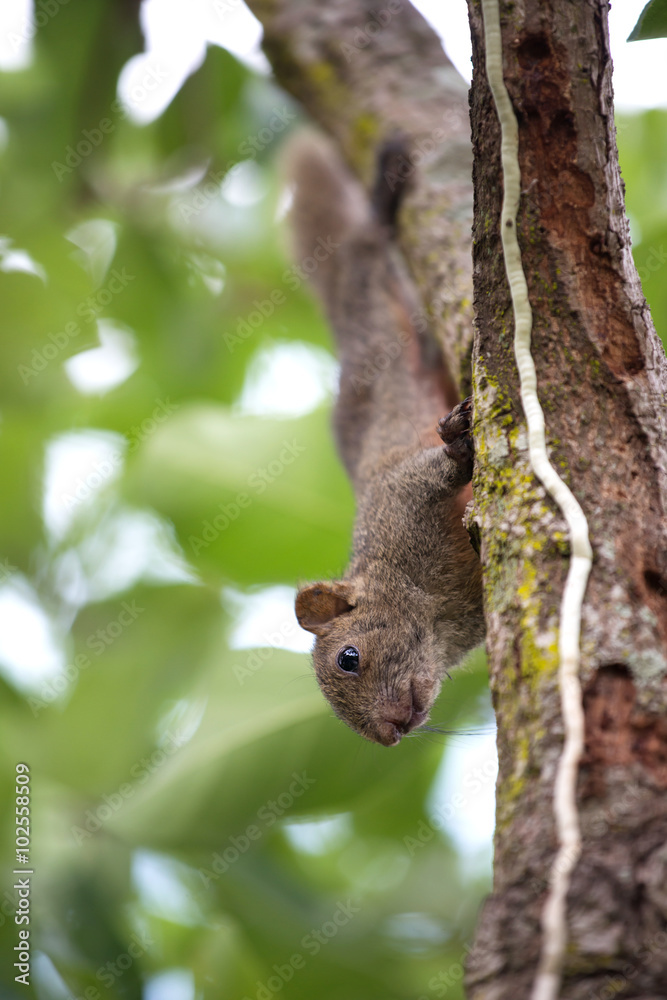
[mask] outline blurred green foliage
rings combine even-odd
[[[359,1000],[460,996],[460,967],[489,874],[464,864],[445,829],[436,829],[428,803],[444,750],[441,739],[411,739],[392,752],[363,742],[334,719],[315,686],[307,655],[282,648],[237,649],[234,594],[336,574],[346,563],[354,498],[332,448],[327,403],[299,416],[261,416],[238,406],[252,367],[270,345],[297,343],[330,351],[329,336],[312,296],[288,277],[275,153],[300,114],[276,87],[215,46],[158,120],[142,128],[131,123],[115,96],[120,69],[143,46],[134,3],[69,1],[37,33],[32,66],[0,77],[0,111],[7,128],[0,164],[3,237],[0,270],[5,332],[1,342],[3,513],[0,523],[1,601],[12,594],[41,610],[61,660],[59,674],[30,681],[5,662],[0,721],[3,885],[0,918],[0,992],[3,997],[67,998],[309,998]],[[633,224],[642,233],[635,250],[659,328],[667,330],[666,114],[654,112],[620,121],[619,138]],[[27,761],[31,774],[31,986],[15,984],[14,781],[16,762]],[[107,391],[79,391],[68,374],[67,359],[99,347],[105,321],[132,349],[138,363],[132,374]],[[446,726],[464,728],[489,719],[483,658],[478,654],[445,690],[433,716]],[[107,448],[84,473],[52,478],[58,452],[94,440]],[[256,196],[231,198],[228,176],[243,177]],[[306,839],[293,824],[329,820]],[[283,637],[297,631],[291,619],[284,623]]]

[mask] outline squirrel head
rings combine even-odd
[[[386,746],[398,745],[402,736],[424,723],[440,688],[441,679],[434,647],[425,628],[406,609],[392,608],[386,600],[371,600],[360,580],[315,583],[302,588],[297,595],[295,609],[299,625],[316,635],[313,657],[318,683],[337,716],[363,737]]]

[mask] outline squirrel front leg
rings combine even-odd
[[[455,407],[438,425],[438,432],[443,440],[443,445],[429,446],[416,451],[397,447],[384,455],[385,465],[372,480],[360,502],[354,540],[353,573],[361,571],[370,564],[378,561],[404,565],[414,580],[428,580],[425,589],[444,593],[452,574],[463,568],[461,561],[479,563],[461,522],[466,504],[471,498],[470,482],[473,468],[473,447],[470,430],[472,408],[470,398]]]
[[[457,496],[471,480],[474,460],[474,448],[471,433],[472,399],[468,397],[456,406],[438,422],[437,431],[444,445],[425,448],[416,454],[411,455],[396,465],[395,474],[408,491],[416,491],[416,495],[429,501]],[[466,491],[466,500],[470,491]]]
[[[437,431],[444,443],[444,450],[460,469],[462,475],[466,477],[464,482],[471,482],[474,458],[474,447],[471,432],[472,404],[472,397],[468,397],[453,408],[447,415],[439,420]]]

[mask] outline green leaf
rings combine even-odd
[[[667,37],[667,0],[650,0],[642,11],[634,28],[628,37],[627,41],[643,40]]]

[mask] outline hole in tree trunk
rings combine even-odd
[[[625,766],[636,773],[636,765],[640,765],[651,782],[667,789],[667,718],[648,713],[637,706],[635,683],[629,670],[624,664],[608,664],[600,667],[587,685],[584,694],[584,706],[586,725],[586,749],[581,770],[585,777],[584,795],[603,796],[606,791],[606,769]]]

